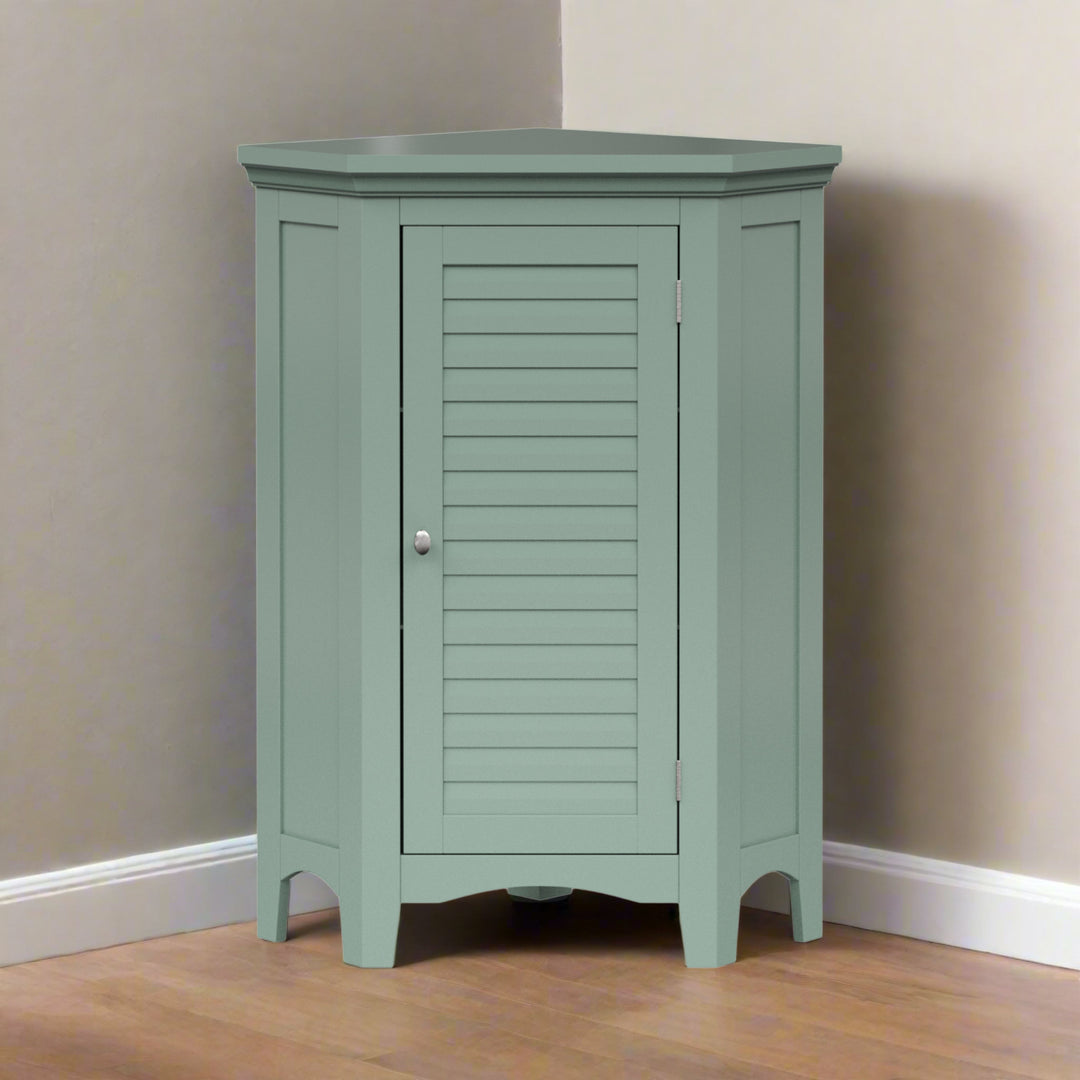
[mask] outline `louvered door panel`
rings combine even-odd
[[[675,852],[673,768],[676,751],[676,421],[677,352],[673,296],[678,263],[675,227],[416,227],[404,228],[404,835],[406,852]],[[421,528],[432,534],[432,549],[422,557],[412,549],[413,534]]]

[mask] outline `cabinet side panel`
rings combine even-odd
[[[800,885],[804,899],[815,898],[820,906],[822,865],[822,765],[823,657],[823,481],[824,395],[823,364],[824,310],[823,281],[824,242],[823,189],[803,190],[800,247],[799,470],[799,521],[800,537],[799,590],[799,791]],[[819,926],[812,931],[807,925],[807,938],[821,932]]]
[[[281,642],[282,676],[283,832],[302,838],[336,846],[338,838],[337,750],[338,746],[338,416],[337,228],[284,221],[281,225],[281,549],[282,583]]]
[[[741,841],[744,846],[796,833],[797,697],[797,569],[799,233],[797,223],[748,226],[742,229],[742,319],[743,497],[742,684],[743,704]]]
[[[259,839],[260,909],[259,935],[273,937],[277,919],[271,902],[264,902],[263,896],[277,897],[281,815],[281,627],[280,437],[281,433],[280,270],[278,191],[259,188],[256,192],[256,288],[257,292],[256,335],[256,484],[257,662],[257,823]]]

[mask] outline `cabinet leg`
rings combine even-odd
[[[692,902],[680,901],[678,908],[686,966],[690,968],[716,968],[736,961],[740,910],[738,900],[733,907],[712,902]]]
[[[291,878],[282,879],[276,874],[265,870],[260,859],[257,871],[257,936],[263,940],[281,942],[286,940],[291,889]]]
[[[816,881],[810,881],[805,878],[789,878],[791,916],[794,940],[798,942],[806,942],[819,939],[823,936],[822,892],[819,872]]]
[[[368,897],[364,905],[350,904],[343,898],[340,910],[342,934],[342,951],[344,963],[365,968],[390,968],[394,966],[400,915],[400,902],[395,898]]]

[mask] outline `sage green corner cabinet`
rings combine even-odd
[[[257,365],[258,935],[285,938],[291,876],[316,873],[339,895],[344,960],[360,966],[393,966],[400,906],[513,887],[584,888],[643,902],[677,902],[687,965],[712,968],[735,960],[741,894],[762,874],[779,870],[790,882],[795,939],[819,938],[822,926],[822,191],[841,155],[835,146],[538,129],[244,145],[238,155],[257,191]]]

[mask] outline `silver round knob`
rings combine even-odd
[[[431,547],[431,539],[429,533],[423,529],[415,533],[413,546],[417,553],[421,555],[428,553]]]

